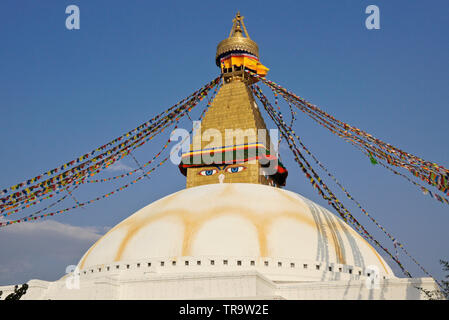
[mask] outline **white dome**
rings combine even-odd
[[[139,267],[147,261],[159,261],[166,269],[159,268],[158,272],[169,272],[171,265],[189,265],[180,260],[192,260],[190,267],[199,259],[217,260],[209,264],[215,265],[234,260],[238,266],[245,264],[257,267],[270,266],[270,268],[260,269],[262,274],[273,279],[282,279],[281,266],[306,268],[320,271],[321,280],[323,272],[338,271],[361,274],[373,266],[385,277],[394,277],[392,270],[377,252],[347,224],[330,212],[309,200],[295,193],[282,189],[256,184],[233,183],[231,184],[214,184],[185,189],[165,197],[141,209],[114,227],[91,247],[81,259],[78,266],[81,270],[94,269],[98,267],[137,262]],[[196,270],[203,272],[209,270]]]

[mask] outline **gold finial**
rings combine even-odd
[[[217,47],[216,58],[216,62],[217,66],[220,66],[219,60],[223,55],[233,51],[241,51],[249,53],[255,55],[258,59],[259,55],[258,45],[250,38],[245,25],[243,21],[244,17],[240,15],[240,12],[238,12],[233,20],[233,25],[229,34],[229,37],[220,42]],[[243,28],[244,35],[241,33]]]
[[[243,29],[247,38],[250,39],[249,35],[247,31],[243,21],[244,17],[240,15],[240,12],[238,12],[233,20],[233,27],[232,27],[228,38],[230,38],[233,36],[241,36],[242,31],[242,27]]]

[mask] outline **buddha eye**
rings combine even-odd
[[[243,166],[239,166],[237,167],[231,167],[226,169],[227,172],[232,173],[237,173],[242,171],[247,168]]]
[[[203,170],[198,173],[201,175],[206,176],[210,176],[215,174],[216,172],[217,174],[217,170],[215,169],[209,169],[207,170]]]

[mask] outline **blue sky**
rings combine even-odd
[[[1,138],[0,187],[6,187],[45,171],[85,153],[133,128],[172,105],[218,75],[214,61],[216,45],[228,35],[235,12],[240,10],[252,39],[259,44],[261,61],[270,69],[269,78],[319,106],[339,119],[367,131],[377,137],[423,158],[449,167],[448,131],[449,5],[448,1],[323,1],[227,1],[223,3],[207,1],[55,1],[2,0],[0,4],[0,132]],[[416,258],[438,278],[443,276],[438,259],[449,259],[449,207],[425,196],[414,186],[378,166],[373,166],[364,155],[299,113],[295,129],[309,148],[383,226],[400,240]],[[185,186],[185,179],[174,165],[167,164],[154,174],[150,182],[146,179],[121,194],[32,226],[0,229],[0,284],[23,282],[33,278],[54,280],[62,276],[68,264],[76,264],[83,253],[101,234],[140,208]],[[289,175],[286,188],[299,193],[326,207],[285,150],[281,150]],[[81,13],[81,29],[69,31],[65,27],[65,7],[71,4],[79,5]],[[370,3],[380,7],[380,30],[367,30],[365,9]],[[84,189],[74,194],[81,202],[114,189],[118,184]],[[148,161],[166,139],[165,135],[134,154],[142,162]],[[380,240],[391,248],[386,238],[354,208],[348,205],[364,225]],[[405,256],[400,256],[414,276],[424,276]],[[120,165],[135,168],[133,161],[125,160]],[[119,169],[104,176],[127,172]]]

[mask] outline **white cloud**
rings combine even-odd
[[[106,169],[106,170],[111,171],[131,171],[135,169],[127,165],[120,161],[107,168]]]
[[[42,221],[14,224],[3,228],[0,232],[8,234],[34,236],[42,236],[43,233],[74,239],[91,241],[98,240],[101,236],[102,231],[96,227],[82,227],[70,225],[51,220],[46,220]]]
[[[285,141],[284,139],[283,139],[279,146],[279,150],[281,150],[285,151],[290,150],[289,146],[288,145]]]
[[[31,279],[38,279],[52,281],[56,280],[63,276],[68,265],[76,265],[82,256],[109,228],[105,227],[85,227],[75,226],[58,222],[53,220],[45,220],[43,221],[22,223],[0,228],[0,286],[4,285],[24,283]]]

